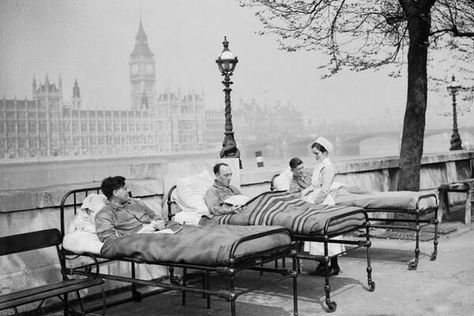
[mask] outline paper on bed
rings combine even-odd
[[[245,195],[233,195],[225,200],[224,202],[227,204],[235,206],[241,206],[246,204],[250,199],[251,198]]]

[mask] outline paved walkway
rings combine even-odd
[[[373,279],[377,284],[374,292],[368,292],[364,259],[356,258],[357,254],[350,257],[346,255],[340,259],[342,273],[331,278],[332,297],[337,303],[337,310],[332,315],[473,315],[474,307],[474,224],[450,223],[456,226],[458,230],[440,239],[438,257],[436,261],[430,261],[429,256],[434,244],[430,241],[421,243],[421,258],[417,271],[409,271],[404,262],[413,256],[414,241],[373,239],[372,255]],[[148,297],[139,302],[131,302],[108,308],[107,315],[230,315],[230,304],[213,296],[211,310],[205,308],[205,300],[199,295],[189,294],[188,305],[181,307],[181,296],[179,292],[169,292],[164,294]],[[243,272],[235,285],[246,288],[256,284],[267,283],[263,289],[240,296],[237,302],[237,315],[254,316],[292,315],[293,309],[291,294],[291,281],[284,281],[274,285],[268,284],[268,276],[261,277],[255,272]],[[321,304],[324,300],[324,278],[307,275],[308,271],[314,268],[314,263],[305,260],[303,264],[303,272],[299,277],[299,315],[327,315]]]

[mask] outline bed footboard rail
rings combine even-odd
[[[433,251],[430,256],[430,260],[436,260],[438,251],[438,245],[439,205],[438,196],[434,193],[426,193],[418,196],[414,209],[388,208],[383,210],[384,212],[393,213],[395,214],[394,218],[377,218],[369,217],[369,221],[381,221],[386,223],[373,223],[371,227],[378,228],[393,229],[413,231],[415,232],[415,247],[414,251],[415,255],[408,263],[408,270],[416,270],[419,262],[420,246],[420,233],[422,228],[429,225],[433,225],[433,232],[434,236],[433,245]],[[368,213],[373,213],[383,211],[380,209],[365,208]],[[434,200],[434,205],[427,202],[430,198]],[[396,218],[396,214],[402,215],[402,218]],[[403,217],[403,215],[408,215],[408,217]]]

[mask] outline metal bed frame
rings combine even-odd
[[[244,270],[255,270],[275,273],[281,275],[274,282],[292,278],[294,316],[298,315],[297,294],[297,261],[294,241],[290,245],[280,246],[253,254],[236,257],[236,251],[243,243],[276,233],[284,233],[292,236],[288,229],[282,228],[276,228],[272,230],[240,238],[233,243],[229,252],[228,265],[215,266],[187,263],[165,262],[158,262],[153,264],[169,267],[169,275],[164,277],[152,280],[136,279],[136,268],[135,264],[144,262],[133,258],[124,258],[120,260],[102,258],[92,254],[75,254],[65,249],[61,249],[63,263],[66,267],[66,260],[75,258],[79,256],[86,256],[92,259],[94,263],[84,264],[76,267],[66,268],[65,273],[69,275],[79,275],[99,277],[103,279],[131,283],[131,297],[107,305],[114,305],[131,300],[140,301],[142,297],[170,290],[182,290],[182,304],[185,305],[186,292],[202,293],[206,300],[206,307],[210,309],[210,296],[213,295],[224,299],[230,302],[232,316],[236,314],[235,300],[241,295],[252,291],[257,288],[236,290],[235,279],[237,273]],[[64,237],[65,227],[65,217],[66,208],[72,207],[75,215],[84,197],[92,193],[100,193],[100,187],[91,187],[72,190],[68,192],[63,196],[60,207],[61,232]],[[131,266],[131,277],[101,273],[100,266],[113,261],[127,262]],[[265,268],[261,265],[285,257],[293,257],[292,269],[283,268]],[[215,273],[227,279],[227,289],[210,290],[210,273]],[[137,288],[137,284],[162,288],[148,293],[141,293]],[[193,281],[196,275],[201,276],[202,286],[198,288]],[[178,276],[174,273],[175,268],[183,268],[183,277]],[[201,271],[199,273],[188,273],[188,269]],[[169,278],[169,283],[164,282]]]
[[[371,291],[375,291],[375,283],[372,279],[372,270],[369,249],[371,245],[369,232],[370,228],[370,223],[366,212],[362,210],[356,210],[330,218],[325,224],[323,234],[319,235],[301,235],[292,233],[292,237],[296,244],[297,253],[296,255],[297,271],[301,272],[300,259],[307,259],[316,261],[324,264],[326,273],[324,290],[325,294],[325,307],[327,312],[334,312],[337,308],[337,303],[331,299],[330,293],[331,289],[328,273],[329,271],[329,263],[332,258],[338,255],[347,253],[362,247],[366,247],[367,263],[367,269],[366,267],[368,285],[367,290]],[[333,238],[342,234],[355,231],[362,227],[359,227],[350,229],[333,234],[328,233],[332,221],[356,214],[357,213],[363,213],[366,220],[363,226],[366,229],[365,240],[334,240]],[[302,245],[304,241],[324,242],[324,255],[310,255],[301,253]],[[329,256],[328,247],[328,243],[341,243],[355,246],[334,256]],[[167,196],[168,218],[170,220],[174,217],[173,206],[179,207],[172,197],[173,192],[177,186],[175,185],[170,188]],[[282,267],[286,267],[285,258],[282,258]],[[275,259],[275,268],[278,268],[278,261]],[[295,260],[293,258],[293,265]]]
[[[414,251],[415,255],[408,263],[408,270],[416,270],[419,262],[420,247],[420,234],[421,228],[430,225],[434,225],[434,232],[433,251],[430,256],[430,260],[432,261],[436,260],[438,251],[438,201],[437,197],[434,193],[430,193],[419,196],[414,210],[408,210],[395,208],[389,209],[379,209],[365,208],[366,212],[373,213],[384,211],[385,212],[410,216],[415,218],[375,218],[369,217],[369,221],[383,221],[389,224],[372,224],[371,226],[375,228],[398,229],[411,231],[415,231],[415,247]],[[437,206],[432,208],[420,209],[419,205],[423,199],[435,199]],[[400,225],[394,225],[391,223],[407,223]],[[427,218],[421,218],[430,214],[434,215]]]
[[[415,247],[414,251],[415,255],[407,264],[409,270],[416,270],[418,265],[420,251],[419,247],[420,243],[420,234],[421,228],[430,225],[434,225],[434,232],[433,251],[429,259],[433,261],[436,260],[438,249],[438,226],[439,222],[438,215],[438,199],[435,193],[428,193],[419,196],[414,210],[409,210],[397,208],[382,209],[364,208],[367,213],[378,213],[382,211],[397,214],[404,214],[415,218],[382,218],[368,217],[369,221],[379,222],[381,221],[391,224],[376,223],[371,223],[371,227],[375,228],[396,229],[415,231]],[[434,199],[436,207],[424,209],[420,209],[420,204],[425,199]],[[274,174],[271,180],[270,190],[275,190],[274,181],[279,174]],[[404,225],[390,225],[393,223],[408,223]],[[429,214],[433,214],[433,216],[428,218],[421,218]]]

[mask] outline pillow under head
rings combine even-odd
[[[177,184],[175,200],[182,210],[183,211],[193,211],[201,215],[208,215],[209,211],[206,204],[205,205],[204,196],[207,191],[213,184],[214,180],[208,172],[204,170],[204,171],[199,174],[187,177],[180,178],[177,180]]]

